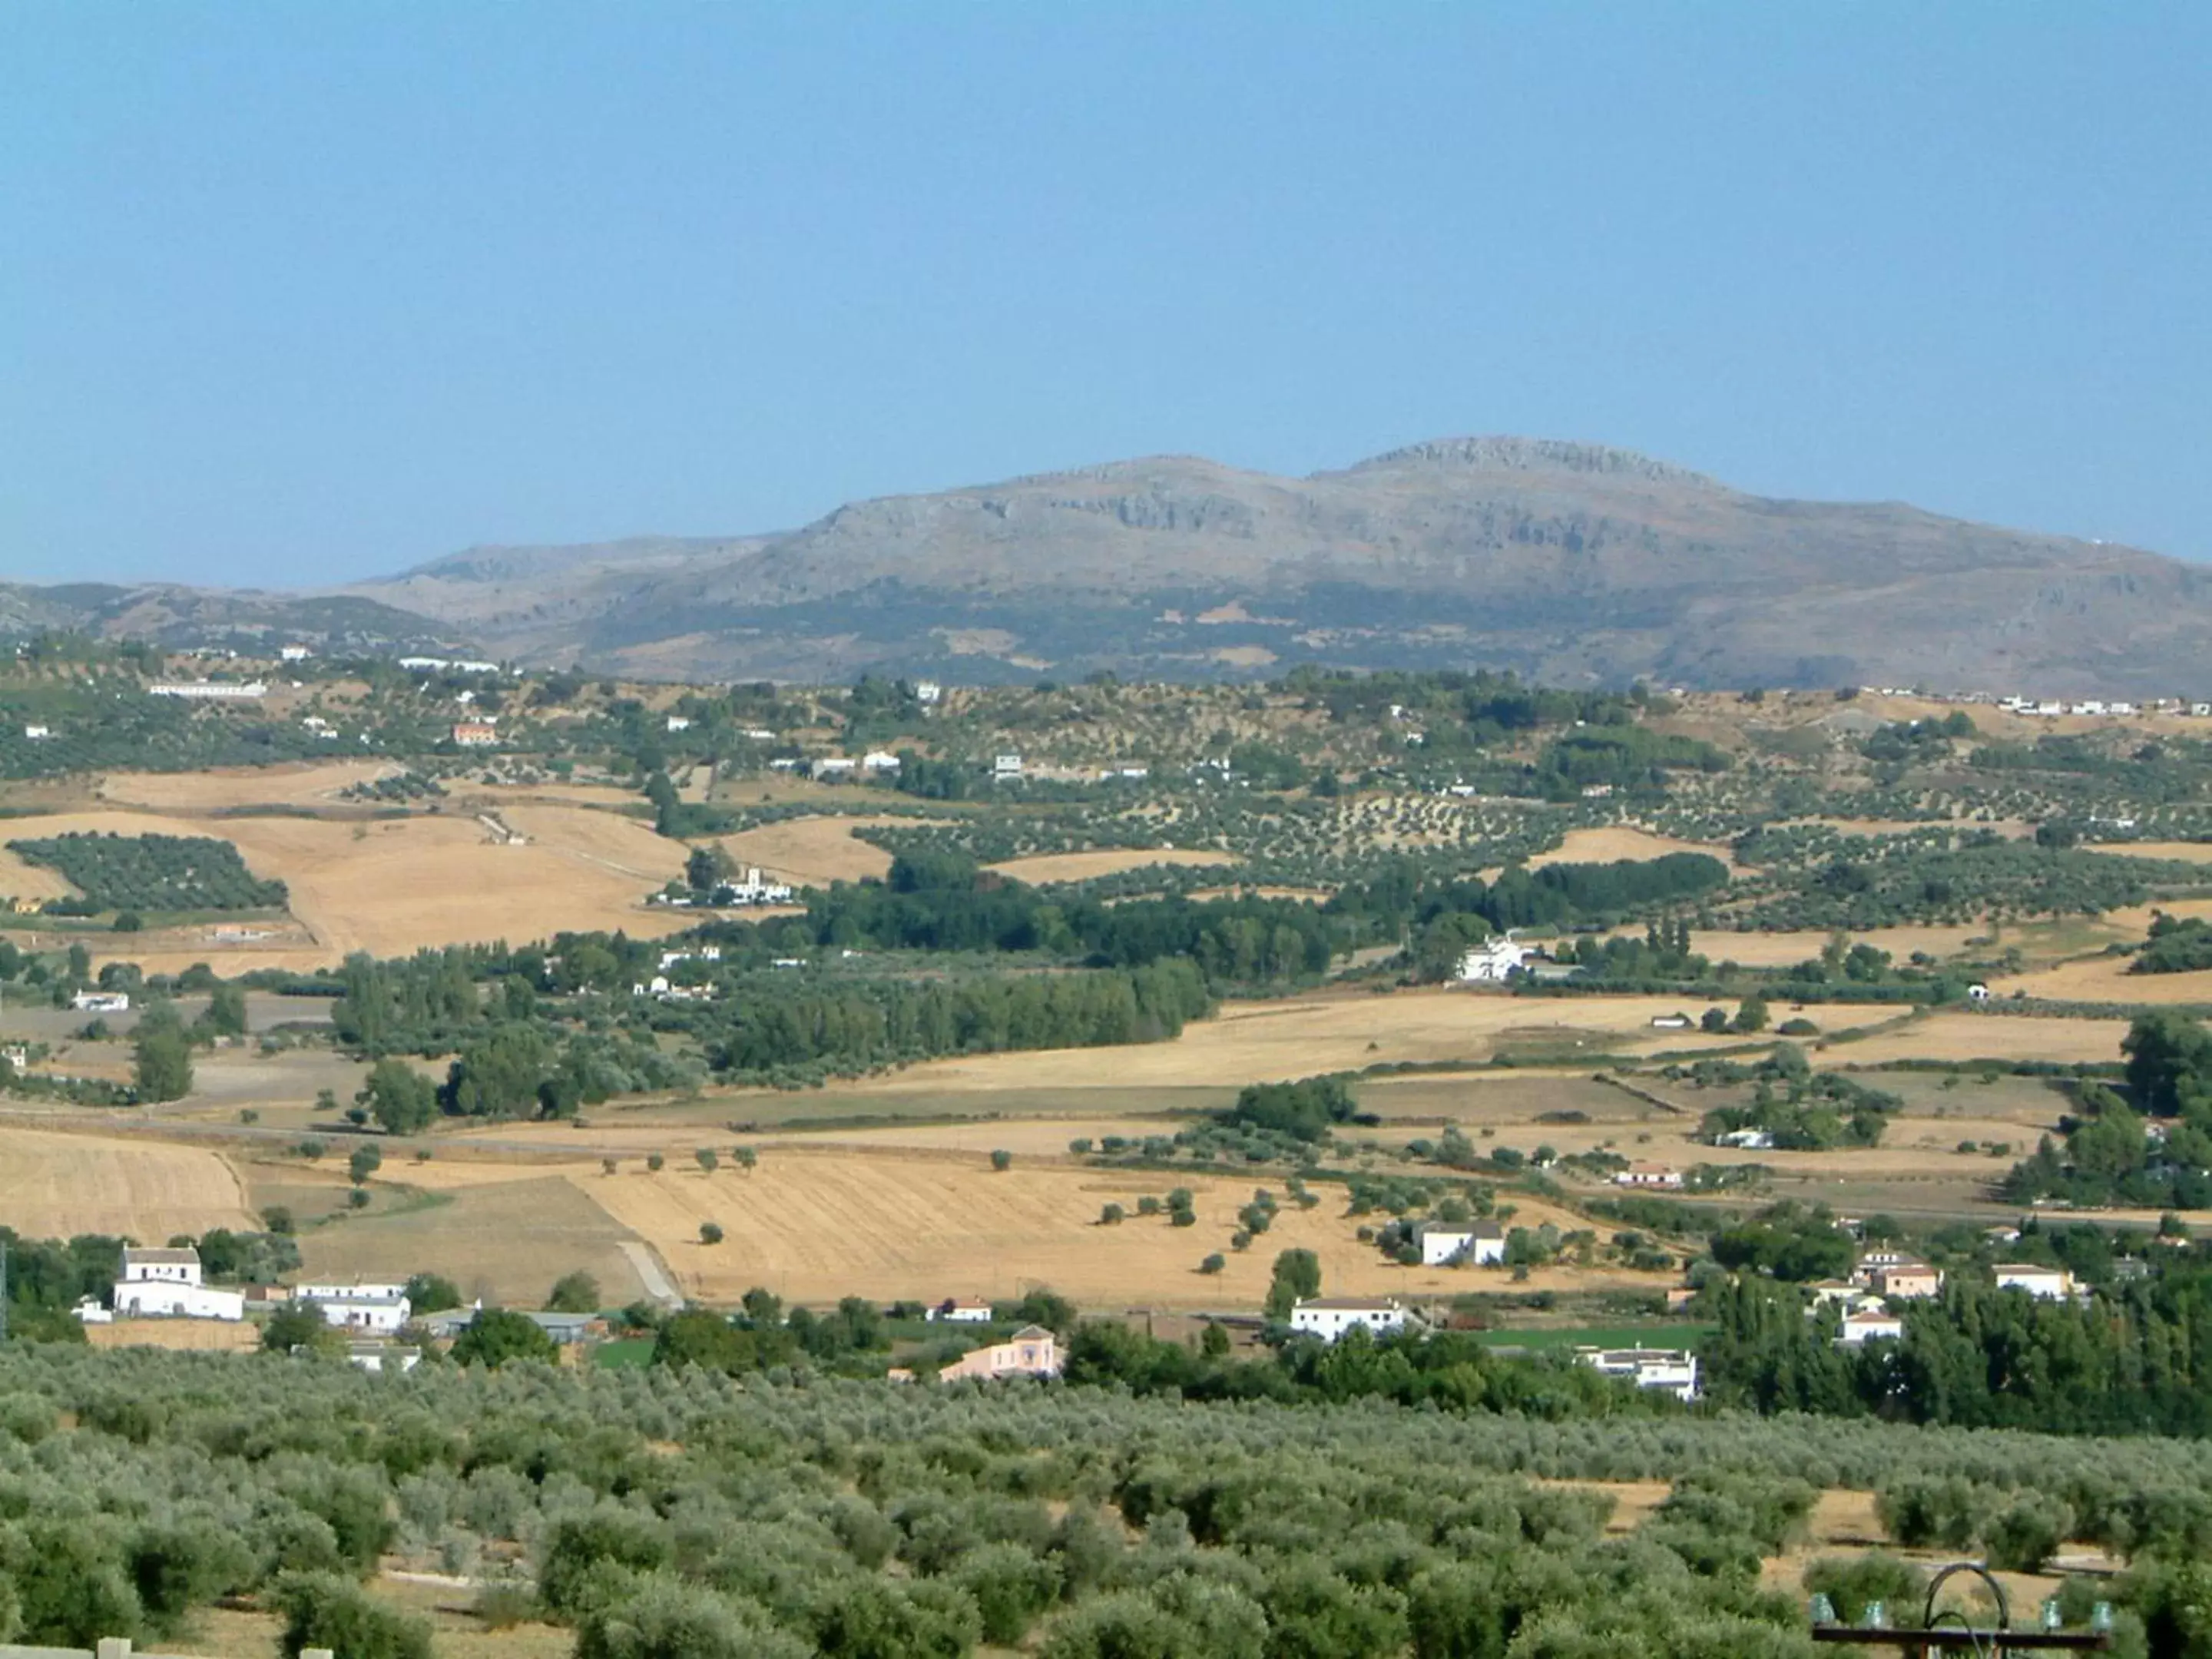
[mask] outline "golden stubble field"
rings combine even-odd
[[[1504,1286],[1502,1273],[1396,1267],[1353,1236],[1360,1222],[1345,1215],[1341,1188],[1322,1188],[1322,1204],[1310,1212],[1284,1207],[1272,1230],[1240,1254],[1229,1246],[1237,1212],[1261,1182],[1220,1176],[1035,1164],[994,1172],[983,1155],[901,1149],[814,1148],[770,1141],[749,1174],[725,1161],[711,1176],[675,1159],[656,1175],[631,1162],[610,1176],[595,1163],[563,1167],[574,1186],[657,1251],[684,1291],[708,1301],[731,1301],[758,1285],[792,1299],[820,1303],[848,1294],[934,1300],[957,1294],[1007,1297],[1046,1285],[1088,1308],[1255,1308],[1263,1298],[1275,1253],[1288,1247],[1316,1249],[1330,1291],[1429,1295]],[[1177,1184],[1191,1188],[1200,1222],[1187,1229],[1134,1213],[1143,1194],[1160,1197]],[[1618,1272],[1532,1276],[1530,1283],[1665,1285],[1667,1276]],[[1568,1212],[1527,1201],[1514,1224],[1575,1224]],[[1115,1226],[1098,1224],[1103,1205],[1119,1201],[1130,1217]],[[724,1229],[720,1244],[702,1244],[699,1228],[709,1221]],[[1225,1257],[1222,1273],[1200,1273],[1200,1261],[1216,1252]],[[474,1180],[496,1179],[495,1166],[479,1166]]]
[[[1379,1061],[1485,1060],[1504,1046],[1588,1050],[1594,1066],[1607,1054],[1725,1046],[1729,1040],[1692,1031],[1652,1030],[1651,1019],[1682,1010],[1679,1000],[1644,996],[1540,1000],[1439,988],[1382,995],[1343,993],[1272,1001],[1225,1003],[1214,1018],[1191,1024],[1174,1041],[1104,1049],[1058,1049],[933,1060],[849,1085],[854,1093],[1054,1089],[1110,1082],[1121,1087],[1230,1085],[1352,1071]]]
[[[1628,824],[1569,830],[1558,848],[1531,856],[1526,862],[1531,870],[1559,863],[1604,863],[1625,860],[1649,860],[1675,853],[1693,853],[1712,857],[1725,864],[1733,874],[1738,868],[1729,848],[1723,844],[1693,842],[1665,836]]]
[[[1079,882],[1135,869],[1159,866],[1218,866],[1237,862],[1232,854],[1215,849],[1165,849],[1122,848],[1061,854],[1033,854],[1000,862],[985,867],[1030,884]]]
[[[254,1226],[245,1184],[229,1163],[215,1151],[145,1137],[104,1137],[50,1131],[0,1123],[0,1223],[28,1237],[64,1237],[83,1233],[105,1233],[157,1245],[179,1234],[197,1234],[211,1228]]]
[[[348,787],[399,775],[408,769],[391,761],[354,759],[173,773],[112,773],[101,777],[94,792],[101,800],[167,811],[197,813],[246,806],[286,805],[320,807],[343,804],[343,793]]]
[[[918,826],[927,821],[892,817],[823,817],[794,818],[716,838],[715,842],[739,867],[758,866],[769,875],[793,884],[825,885],[838,880],[853,881],[884,877],[891,866],[892,854],[854,836],[855,829],[895,825]]]

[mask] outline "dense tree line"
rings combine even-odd
[[[1735,1275],[1707,1289],[1703,1304],[1719,1328],[1704,1351],[1708,1391],[1716,1401],[1772,1411],[1875,1415],[1921,1424],[2027,1428],[2050,1433],[2205,1435],[2212,1431],[2212,1261],[2191,1250],[2143,1274],[2106,1286],[2090,1301],[2039,1300],[2019,1290],[1998,1291],[1984,1272],[1953,1271],[1938,1297],[1898,1304],[1904,1337],[1845,1347],[1834,1341],[1834,1317],[1808,1317],[1802,1299],[1792,1288],[1755,1275]],[[1836,1263],[1820,1261],[1808,1265],[1829,1277]]]

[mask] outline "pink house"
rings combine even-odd
[[[1060,1376],[1061,1365],[1054,1334],[1033,1324],[1021,1328],[1006,1342],[975,1349],[939,1370],[939,1381],[949,1382],[968,1378],[1049,1377]]]

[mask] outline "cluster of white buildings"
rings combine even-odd
[[[845,781],[858,776],[878,776],[898,772],[902,764],[896,756],[887,751],[870,750],[860,757],[820,757],[808,763],[809,775],[818,781]]]
[[[199,1253],[193,1248],[146,1249],[125,1247],[121,1272],[106,1307],[89,1297],[73,1311],[82,1323],[106,1324],[117,1318],[190,1318],[237,1322],[245,1319],[250,1297],[246,1291],[207,1286]],[[269,1297],[314,1307],[330,1326],[361,1337],[390,1337],[408,1324],[412,1310],[404,1283],[315,1283],[264,1292]]]
[[[451,672],[488,674],[502,672],[501,665],[495,663],[466,659],[453,659],[431,656],[404,656],[398,659],[399,667],[412,672]]]
[[[1537,954],[1533,947],[1517,943],[1510,931],[1462,954],[1456,968],[1456,978],[1464,983],[1502,983],[1516,973],[1525,971],[1531,958]]]

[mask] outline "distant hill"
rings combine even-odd
[[[647,538],[584,547],[475,549],[343,594],[489,653],[654,678],[842,679],[868,669],[985,681],[1109,670],[1127,677],[1183,678],[1273,674],[1301,661],[1364,667],[1492,665],[1563,684],[1652,679],[1695,686],[1917,683],[1959,689],[2212,695],[2212,572],[2143,551],[1953,520],[1900,504],[1769,500],[1628,451],[1495,436],[1419,444],[1309,478],[1281,478],[1185,456],[1138,459],[965,489],[854,502],[787,533],[703,539]]]

